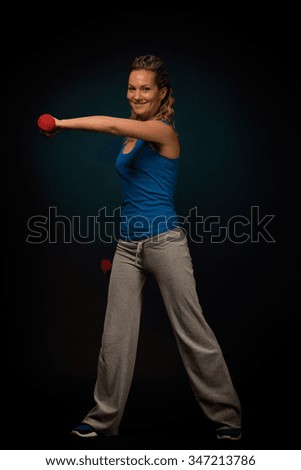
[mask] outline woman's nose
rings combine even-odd
[[[138,89],[137,91],[136,89],[134,97],[135,100],[139,100],[141,97],[141,93]]]

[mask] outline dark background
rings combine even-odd
[[[2,412],[6,430],[1,448],[62,449],[86,446],[143,449],[188,449],[217,448],[218,443],[211,439],[210,427],[198,409],[179,356],[158,288],[151,279],[146,286],[136,369],[118,441],[89,443],[70,439],[70,429],[80,421],[93,404],[93,393],[109,277],[102,274],[99,261],[112,258],[116,242],[105,243],[97,238],[92,243],[64,243],[63,224],[57,225],[56,243],[28,243],[30,217],[48,217],[49,207],[55,207],[59,216],[80,217],[83,235],[87,227],[87,217],[95,217],[104,206],[109,216],[120,206],[120,187],[114,163],[121,140],[113,136],[79,132],[64,132],[49,140],[39,134],[36,124],[39,114],[49,113],[59,118],[98,114],[128,117],[129,109],[126,100],[127,70],[135,55],[154,53],[165,59],[175,95],[176,125],[181,138],[182,156],[176,199],[178,213],[185,217],[193,207],[203,217],[218,216],[223,227],[237,214],[251,221],[251,207],[258,207],[260,219],[273,214],[267,229],[275,242],[268,242],[261,236],[238,243],[231,239],[215,244],[207,231],[202,243],[190,242],[198,291],[205,316],[218,337],[243,406],[244,430],[243,449],[291,449],[300,446],[292,430],[299,418],[298,307],[295,287],[296,249],[295,167],[300,155],[300,104],[298,62],[298,26],[294,15],[264,18],[199,16],[194,10],[135,10],[118,16],[108,13],[81,16],[80,20],[66,20],[58,15],[16,25],[1,42],[9,47],[2,64],[3,123],[2,128],[3,201],[2,208],[2,250],[4,281],[2,392]]]

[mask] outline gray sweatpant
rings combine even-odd
[[[130,389],[135,364],[143,296],[142,293],[147,273],[151,273],[158,284],[174,332],[178,347],[194,393],[200,408],[217,429],[241,427],[241,411],[240,404],[221,350],[214,334],[204,318],[198,298],[192,264],[185,232],[180,227],[139,242],[119,240],[112,264],[107,305],[94,394],[96,404],[82,421],[107,435],[117,435]]]

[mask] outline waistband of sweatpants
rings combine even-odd
[[[140,245],[146,243],[153,243],[165,241],[168,238],[178,238],[179,234],[185,234],[185,231],[182,227],[178,226],[164,232],[159,233],[151,237],[149,237],[139,240],[135,240],[119,238],[118,243],[131,243],[135,245]],[[172,234],[174,233],[175,235]]]

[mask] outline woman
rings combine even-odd
[[[127,96],[132,115],[127,119],[105,116],[93,116],[62,120],[54,118],[55,128],[52,132],[40,131],[48,138],[65,129],[106,133],[125,137],[115,167],[121,178],[123,203],[120,235],[113,261],[108,295],[108,299],[94,393],[95,405],[71,433],[83,437],[108,436],[117,435],[131,384],[135,362],[138,339],[143,287],[147,273],[153,275],[159,287],[191,385],[200,408],[215,427],[217,438],[237,440],[241,438],[241,407],[220,347],[214,334],[204,318],[198,297],[186,235],[180,226],[174,206],[173,198],[180,155],[180,143],[174,124],[174,100],[165,64],[160,58],[152,55],[146,55],[135,58],[129,70]]]

